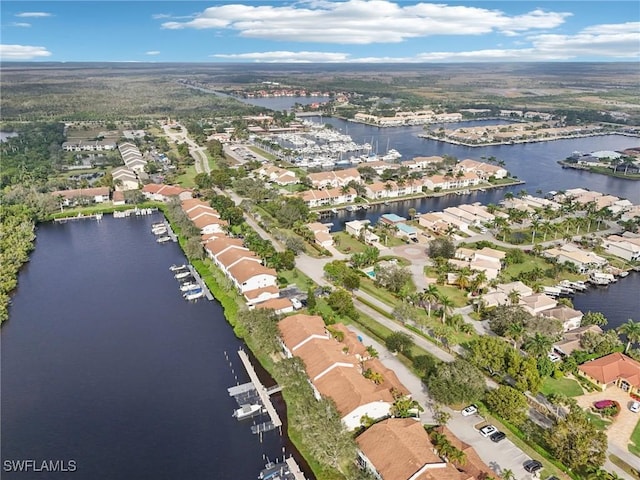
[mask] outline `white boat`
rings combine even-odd
[[[622,279],[623,278],[629,275],[629,272],[627,271],[623,271],[619,273],[619,275]]]
[[[179,265],[173,264],[170,268],[171,271],[177,271],[186,270],[188,269],[187,265],[183,264],[184,265]]]
[[[159,222],[157,223],[153,223],[152,225],[152,229],[155,228],[162,227],[166,227],[166,224],[163,222]]]
[[[186,292],[200,288],[200,287],[197,283],[189,282],[190,283],[185,283],[180,286],[180,290],[183,292]]]
[[[184,295],[185,300],[194,300],[200,298],[204,296],[204,292],[200,289],[201,290],[195,290]]]
[[[187,270],[188,271],[181,271],[175,274],[174,276],[176,279],[180,279],[188,276],[192,274]]]
[[[170,241],[171,239],[171,237],[167,236],[161,236],[156,239],[156,242],[160,243],[164,243]]]
[[[157,236],[166,234],[168,230],[165,228],[160,228],[156,229],[154,229],[153,228],[152,233]]]
[[[338,210],[336,208],[332,208],[331,211],[333,214],[338,214]]]
[[[349,212],[354,212],[356,209],[356,207],[352,205],[349,205],[345,207],[345,210]]]
[[[233,415],[231,415],[239,420],[253,416],[261,412],[263,407],[259,404],[244,404],[238,409],[234,410]]]
[[[543,289],[543,293],[547,295],[556,297],[560,295],[562,292],[561,288],[555,287],[544,286]]]
[[[579,280],[578,281],[570,282],[569,281],[570,285],[574,290],[583,291],[587,289],[587,285],[583,281]]]
[[[600,272],[591,272],[589,275],[589,282],[595,285],[607,285],[612,282],[615,281],[615,277],[611,274],[604,273]]]

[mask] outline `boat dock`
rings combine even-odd
[[[233,391],[238,395],[246,394],[252,390],[256,390],[261,402],[270,418],[270,421],[259,424],[252,427],[252,433],[259,434],[268,431],[281,428],[282,422],[270,399],[270,395],[281,390],[280,386],[268,389],[262,385],[253,367],[247,354],[244,350],[240,349],[238,354],[250,378],[251,383],[229,388],[228,390],[231,396]]]
[[[208,300],[212,301],[214,297],[209,290],[205,283],[191,264],[187,265],[187,266],[191,274],[202,290],[205,296]],[[175,236],[169,227],[167,234],[171,236],[171,235]]]
[[[80,213],[77,214],[79,215],[66,217],[56,218],[55,217],[54,222],[63,223],[65,223],[70,220],[75,220],[94,219],[98,221],[102,220],[103,214],[99,213],[87,215]]]
[[[295,461],[295,459],[291,456],[286,459],[286,463],[289,468],[290,474],[292,474],[294,479],[297,480],[306,480],[306,478]]]

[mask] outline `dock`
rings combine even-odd
[[[204,293],[205,297],[211,302],[214,298],[205,283],[191,264],[189,264],[188,267],[189,271]],[[168,235],[170,236],[172,235],[175,237],[169,226],[168,231]]]
[[[270,399],[270,392],[275,393],[276,389],[272,388],[268,390],[267,388],[262,385],[254,369],[246,352],[242,349],[237,352],[242,362],[259,397],[261,402],[270,418],[270,421],[252,427],[253,433],[261,433],[272,430],[277,428],[280,429],[282,425],[282,422]],[[246,384],[235,388],[245,389],[248,388]]]
[[[54,222],[62,223],[66,223],[68,221],[78,220],[93,219],[100,221],[104,215],[101,213],[87,215],[80,213],[78,215],[74,216],[55,218]]]
[[[294,479],[295,480],[306,480],[306,478],[295,461],[295,459],[291,456],[286,459],[286,463],[289,468],[290,474],[292,474]]]

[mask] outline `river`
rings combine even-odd
[[[202,300],[191,304],[183,300],[168,266],[186,261],[177,243],[158,245],[150,231],[151,224],[161,219],[155,216],[118,219],[106,215],[101,222],[87,220],[58,224],[39,225],[35,249],[19,276],[19,286],[12,299],[10,319],[1,329],[2,381],[2,461],[22,459],[76,461],[78,478],[97,479],[256,479],[266,460],[296,451],[275,430],[264,435],[262,443],[250,430],[251,420],[239,422],[230,416],[236,405],[225,389],[249,381],[236,352],[244,344],[234,336],[218,302]],[[3,473],[2,478],[51,478],[44,473]],[[274,402],[283,416],[283,403],[278,394]],[[224,355],[227,351],[237,379]]]

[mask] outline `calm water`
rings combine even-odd
[[[225,390],[237,382],[224,353],[228,352],[239,382],[249,380],[235,352],[243,344],[235,337],[217,302],[185,303],[168,266],[185,260],[177,244],[156,245],[149,225],[159,220],[157,216],[117,220],[107,216],[99,223],[87,220],[60,225],[48,224],[38,227],[36,248],[19,278],[19,288],[14,296],[8,323],[1,329],[2,365],[2,459],[75,460],[78,469],[74,477],[90,479],[255,479],[264,464],[263,455],[272,459],[281,455],[287,440],[274,431],[265,435],[262,443],[250,431],[251,420],[239,423],[230,416],[236,405]],[[2,478],[50,478],[43,474],[3,474]]]

